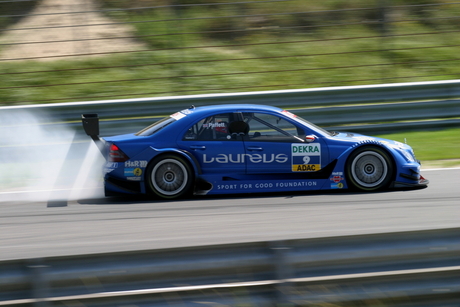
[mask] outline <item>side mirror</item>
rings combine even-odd
[[[316,138],[314,135],[307,135],[305,138],[306,142],[309,143],[314,142]]]

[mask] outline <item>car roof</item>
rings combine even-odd
[[[274,111],[278,112],[283,110],[281,109],[276,107],[259,104],[222,104],[220,105],[213,105],[207,106],[197,107],[193,109],[193,107],[189,108],[189,110],[194,110],[194,112],[209,111],[226,111],[247,110],[253,110],[270,111]]]
[[[186,110],[192,111],[192,114],[197,114],[195,115],[206,113],[218,111],[216,112],[224,112],[247,111],[262,111],[281,112],[282,109],[272,106],[253,104],[222,104],[220,105],[212,105],[206,106],[192,107]]]

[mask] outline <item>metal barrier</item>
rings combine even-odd
[[[152,250],[25,260],[0,261],[0,306],[74,306],[78,301],[79,306],[119,306],[128,304],[138,306],[196,306],[200,304],[242,306],[272,306],[279,304],[290,306],[321,306],[332,303],[350,306],[445,306],[453,303],[458,304],[460,295],[460,228],[449,229],[294,240],[279,242],[264,242],[157,250]]]
[[[98,113],[101,120],[101,135],[107,135],[137,131],[159,118],[189,107],[193,105],[198,106],[216,104],[241,103],[267,104],[289,109],[312,122],[333,130],[344,130],[371,133],[383,133],[397,131],[440,129],[452,127],[460,127],[460,88],[460,80],[408,83],[308,89],[224,94],[183,96],[87,102],[64,103],[41,105],[34,105],[0,108],[1,113],[17,110],[35,112],[45,112],[66,125],[75,125],[80,130],[80,113]]]

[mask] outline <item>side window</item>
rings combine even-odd
[[[189,128],[185,134],[182,140],[195,140],[210,141],[217,140],[222,141],[231,140],[231,138],[228,129],[228,124],[233,114],[225,113],[208,117],[201,120]]]
[[[304,142],[305,136],[305,132],[301,128],[282,118],[274,115],[261,113],[245,113],[243,114],[245,122],[249,125],[249,139],[252,141],[295,142]]]

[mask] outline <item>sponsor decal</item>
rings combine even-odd
[[[344,181],[343,172],[333,172],[331,177],[330,180],[337,184],[338,183],[342,181],[343,179]]]
[[[287,116],[294,119],[298,116],[286,110],[283,110],[282,113]]]
[[[124,176],[129,177],[140,177],[142,174],[142,170],[139,168],[125,168],[124,171]]]
[[[295,172],[312,172],[320,170],[320,164],[307,164],[303,165],[293,165],[292,167],[292,171]]]
[[[288,161],[288,156],[285,154],[219,154],[215,156],[209,157],[205,154],[203,156],[203,163],[224,163],[222,164],[229,163],[245,163],[246,161],[254,163],[284,163]]]
[[[227,127],[226,123],[222,122],[219,122],[215,123],[206,123],[202,125],[203,128],[208,129],[213,129],[217,132],[222,133],[228,133]]]
[[[317,186],[317,182],[315,181],[301,181],[299,182],[284,182],[276,183],[275,187],[300,187],[313,186]]]
[[[118,168],[118,162],[107,162],[104,167],[104,173],[109,173],[113,171]]]
[[[344,186],[344,184],[340,181],[344,181],[343,172],[332,172],[330,179],[333,183],[331,183],[331,189],[342,189]]]
[[[217,122],[219,123],[206,123],[202,125],[203,127],[207,129],[216,128],[221,128],[226,127],[225,123],[221,122]]]
[[[193,112],[189,109],[185,109],[180,112],[187,115],[192,113]]]
[[[141,181],[141,177],[127,177],[127,180],[132,181]]]
[[[127,161],[124,163],[124,167],[127,168],[145,168],[147,166],[148,162],[144,160],[139,161],[135,160],[136,161]]]
[[[269,182],[249,183],[227,184],[216,185],[217,190],[233,190],[256,189],[269,189],[278,188],[301,187],[308,187],[317,186],[317,181],[291,181],[287,182],[275,182],[277,183]]]
[[[197,139],[197,135],[192,133],[189,133],[185,135],[184,138],[184,139],[189,140],[193,140]]]
[[[173,114],[169,117],[175,118],[174,119],[178,120],[182,118],[186,117],[186,115],[180,112],[178,112]]]
[[[316,143],[304,144],[291,144],[292,168],[292,172],[310,172],[317,171],[321,169],[321,149],[320,144]]]
[[[118,162],[107,162],[105,166],[107,168],[114,169],[118,168]]]
[[[331,189],[342,189],[344,186],[344,184],[340,182],[339,183],[335,183],[331,184]]]

